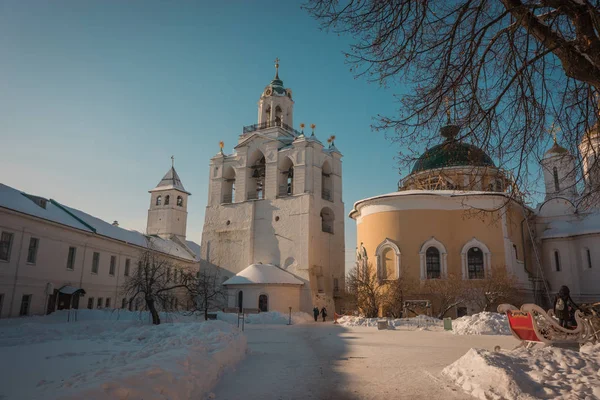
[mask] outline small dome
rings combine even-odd
[[[461,166],[488,166],[495,167],[493,160],[481,149],[471,144],[463,143],[455,139],[460,128],[456,125],[448,125],[441,128],[441,135],[445,137],[446,141],[427,150],[419,158],[413,167],[411,173],[419,172],[432,169]]]
[[[545,153],[544,158],[553,156],[560,155],[568,154],[570,152],[568,150],[554,142],[554,145]]]

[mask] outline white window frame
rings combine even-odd
[[[376,249],[377,271],[377,276],[379,280],[396,280],[400,278],[401,264],[401,253],[398,246],[392,241],[388,237],[382,242],[380,243]],[[396,256],[396,263],[395,267],[396,277],[395,279],[382,279],[383,273],[383,261],[382,257],[384,250],[389,248],[394,252]]]
[[[433,247],[437,249],[440,253],[440,257],[441,279],[446,279],[448,275],[447,272],[447,251],[444,245],[433,236],[422,244],[419,252],[420,262],[420,280],[427,280],[426,252],[429,247]]]
[[[464,245],[461,251],[462,276],[464,280],[479,280],[477,279],[469,279],[468,274],[468,260],[467,255],[468,251],[472,248],[477,247],[484,253],[483,262],[484,260],[484,275],[486,279],[492,276],[491,265],[491,253],[488,247],[483,243],[474,237]]]

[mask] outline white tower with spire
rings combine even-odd
[[[558,145],[555,132],[551,132],[554,134],[554,144],[545,154],[540,163],[542,167],[545,185],[546,199],[561,197],[574,201],[577,196],[576,184],[577,182],[577,173],[575,157],[566,149]]]
[[[150,207],[148,211],[147,230],[147,235],[156,235],[168,239],[176,237],[184,241],[186,236],[187,216],[187,204],[188,196],[192,195],[185,190],[179,177],[174,168],[174,157],[171,157],[172,161],[172,166],[155,188],[149,191],[151,195],[151,200]]]
[[[285,87],[278,74],[279,60],[275,60],[276,75],[261,93],[258,103],[258,123],[244,127],[232,154],[224,154],[222,141],[221,151],[210,159],[208,198],[202,237],[201,265],[221,267],[225,286],[230,291],[229,306],[259,308],[263,311],[275,310],[288,313],[290,309],[311,312],[314,306],[326,306],[330,313],[334,311],[335,301],[343,291],[345,269],[344,246],[344,204],[342,198],[342,153],[335,147],[333,135],[325,146],[315,135],[315,124],[311,125],[311,135],[303,134],[304,124],[300,124],[301,132],[293,128],[293,103],[291,90]],[[260,277],[255,276],[257,271],[262,271]],[[258,279],[249,281],[248,275]]]
[[[278,57],[275,61],[276,73],[275,77],[265,88],[258,102],[258,124],[264,127],[275,126],[282,126],[282,123],[293,128],[293,110],[294,102],[292,99],[292,91],[288,88],[284,88],[283,83],[278,74],[279,62]]]

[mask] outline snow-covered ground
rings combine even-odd
[[[480,349],[471,349],[461,358],[443,370],[442,374],[451,379],[467,393],[482,400],[497,399],[518,400],[535,399],[600,399],[600,344],[584,346],[580,352],[552,347],[502,351],[496,352]]]
[[[452,321],[452,333],[459,335],[511,335],[507,318],[504,314],[489,312],[482,312],[472,315],[459,318]]]
[[[274,311],[270,312],[262,312],[258,314],[250,314],[245,317],[245,324],[252,324],[287,325],[290,319],[289,314],[283,314],[279,312]],[[292,324],[314,323],[314,318],[308,314],[303,312],[294,312],[291,316],[291,320]],[[229,313],[217,312],[217,319],[237,324],[237,314]]]
[[[349,327],[359,326],[370,327],[378,327],[378,321],[386,321],[388,325],[388,329],[404,328],[409,329],[428,329],[437,330],[443,328],[443,321],[438,319],[423,315],[419,315],[418,317],[397,319],[375,318],[370,318],[350,316],[344,316],[337,319],[338,324]]]
[[[232,367],[246,356],[246,338],[234,325],[221,321],[197,322],[199,318],[163,314],[163,321],[174,321],[155,326],[148,324],[148,314],[127,311],[79,310],[76,322],[66,322],[68,312],[58,312],[49,316],[14,319],[0,321],[0,399],[51,399],[60,398],[83,399],[179,399],[200,398],[214,386],[225,370]]]

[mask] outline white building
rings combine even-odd
[[[258,103],[258,124],[244,127],[233,153],[228,155],[221,152],[210,160],[210,174],[209,193],[202,238],[202,263],[220,267],[225,271],[224,284],[229,290],[229,306],[282,311],[294,310],[309,311],[316,305],[334,309],[334,296],[342,290],[344,275],[344,205],[342,199],[342,156],[330,138],[327,148],[315,137],[314,128],[309,136],[292,128],[294,103],[291,90],[284,87],[277,74],[262,93]],[[239,278],[226,279],[236,274],[240,277],[258,275],[259,279],[245,281],[241,287]],[[256,274],[257,270],[265,269],[264,273]]]
[[[597,160],[600,149],[600,125],[596,125],[585,136],[579,148],[583,166],[582,174],[585,184],[581,194],[576,191],[576,179],[577,173],[575,156],[555,142],[554,146],[546,153],[541,163],[543,169],[546,192],[545,200],[537,207],[536,216],[537,233],[541,250],[540,258],[545,278],[551,291],[555,292],[563,285],[568,285],[574,300],[579,302],[596,301],[600,298],[600,204],[598,195],[600,191],[600,164]]]
[[[82,308],[124,308],[137,309],[143,306],[140,298],[134,305],[121,292],[120,288],[126,277],[134,274],[138,267],[138,259],[148,246],[162,253],[183,270],[198,270],[200,247],[195,243],[185,239],[188,193],[184,189],[175,171],[172,167],[155,189],[151,190],[151,201],[148,217],[147,235],[119,227],[117,222],[109,223],[53,200],[27,194],[0,183],[0,318],[49,313],[57,309]],[[184,308],[186,304],[180,303],[179,307]]]

